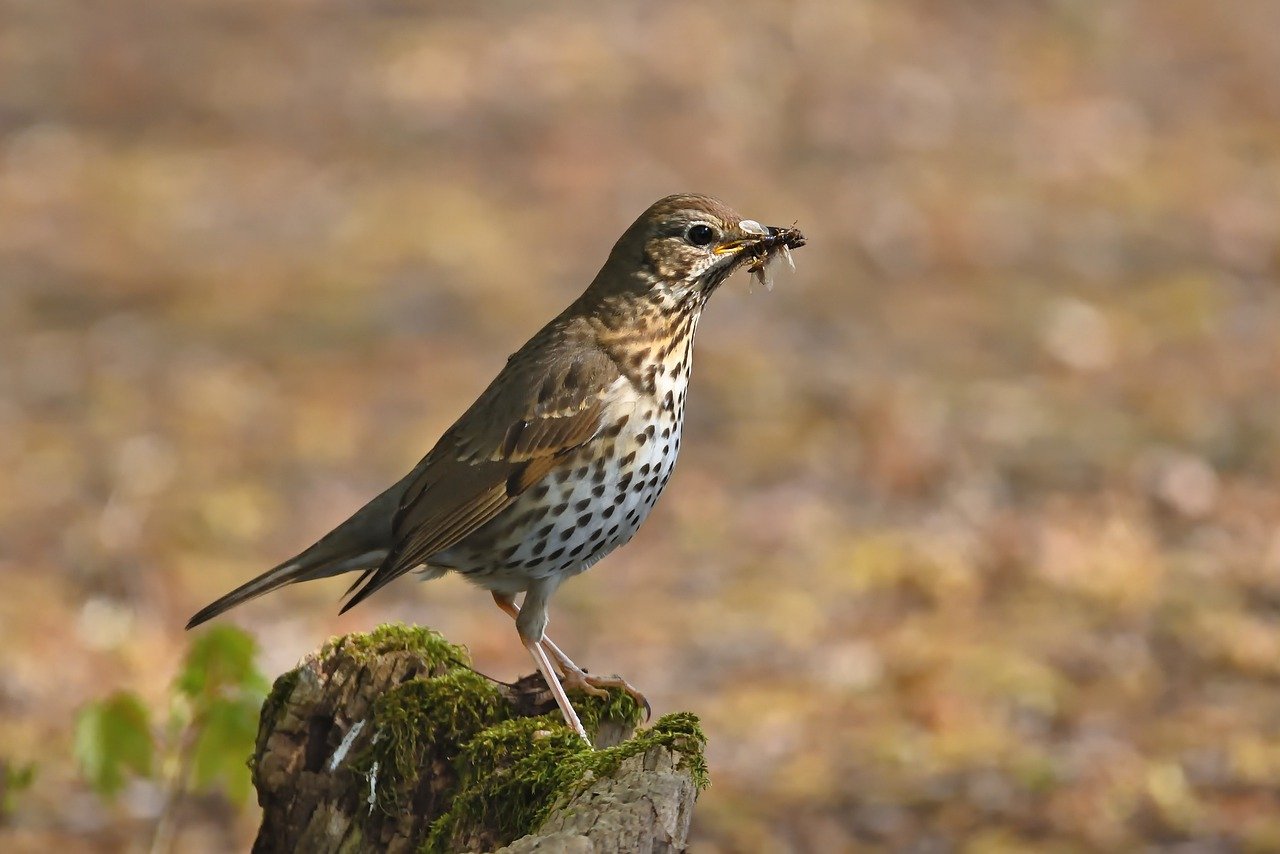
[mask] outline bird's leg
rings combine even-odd
[[[608,688],[620,688],[632,697],[645,711],[645,720],[651,718],[651,706],[645,697],[621,676],[597,676],[589,674],[577,665],[548,637],[544,635],[541,642],[543,649],[554,661],[562,677],[562,684],[566,690],[576,690],[593,696],[606,697]],[[514,596],[493,591],[492,595],[498,607],[515,620],[519,618],[520,608],[514,604]]]
[[[570,703],[564,688],[543,646],[547,618],[546,613],[546,598],[555,589],[544,590],[531,587],[526,596],[526,607],[522,610],[516,609],[510,598],[505,598],[505,605],[516,610],[516,627],[522,641],[547,684],[569,727],[590,746],[590,740],[578,716]],[[504,601],[495,591],[494,599],[505,612]]]
[[[586,673],[569,659],[551,639],[544,634],[541,644],[544,650],[555,663],[558,671],[567,682],[566,687],[571,686],[593,696],[608,697],[607,691],[593,686],[585,681]],[[493,591],[492,595],[495,602],[500,609],[514,620],[518,619],[521,610],[514,602],[514,596]]]
[[[539,671],[548,685],[569,727],[590,746],[590,740],[580,720],[569,701],[563,687],[553,669],[545,651],[537,640],[522,638],[523,643],[530,653]]]

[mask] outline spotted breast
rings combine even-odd
[[[569,455],[540,483],[526,491],[511,507],[453,548],[432,557],[431,565],[453,569],[484,588],[511,594],[523,591],[533,582],[559,575],[558,581],[583,572],[619,546],[628,542],[647,518],[670,477],[678,456],[696,320],[694,315],[665,345],[619,354],[618,362],[625,367],[610,397],[609,411],[598,436]]]

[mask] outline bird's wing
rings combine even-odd
[[[426,562],[434,554],[447,550],[502,512],[527,489],[542,480],[564,455],[583,445],[600,431],[609,392],[621,375],[614,361],[601,351],[580,347],[571,357],[549,352],[546,358],[528,358],[524,351],[515,355],[482,396],[447,432],[418,466],[417,475],[408,482],[393,522],[393,548],[381,565],[365,572],[349,591],[352,595],[341,610],[346,611],[395,578]]]

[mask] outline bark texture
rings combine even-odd
[[[685,850],[698,789],[688,768],[682,767],[683,756],[659,745],[624,761],[615,774],[597,782],[553,811],[536,831],[498,850],[504,854],[527,854],[534,851],[553,852],[677,852]]]
[[[686,845],[693,805],[704,780],[701,735],[691,714],[667,715],[648,730],[633,731],[639,714],[630,698],[616,692],[607,699],[573,698],[598,749],[588,750],[560,723],[554,704],[539,677],[527,677],[512,686],[493,682],[469,669],[466,653],[427,630],[388,626],[369,634],[338,638],[278,680],[263,709],[253,763],[254,781],[264,813],[254,852],[555,851],[681,851]]]

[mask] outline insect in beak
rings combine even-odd
[[[805,245],[805,237],[796,227],[762,227],[753,221],[744,221],[739,227],[747,232],[747,225],[754,226],[759,232],[752,230],[753,234],[764,232],[759,236],[745,242],[744,250],[752,260],[747,270],[768,290],[772,290],[772,280],[768,267],[779,254],[786,260],[791,269],[795,269],[790,250]]]

